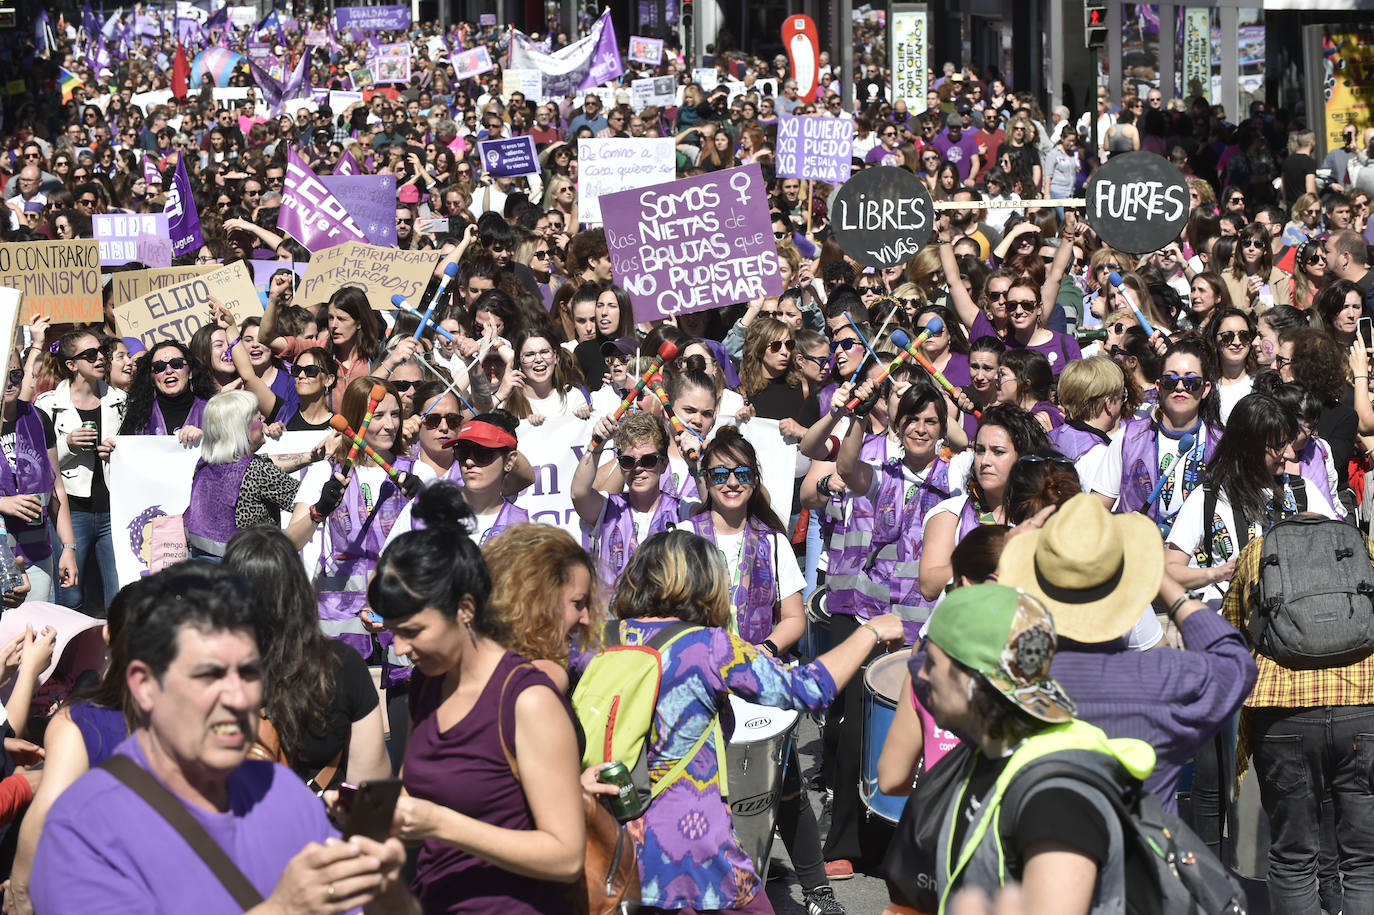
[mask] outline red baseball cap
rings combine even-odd
[[[456,437],[445,445],[450,447],[461,441],[467,441],[488,448],[498,448],[515,449],[518,445],[516,436],[495,424],[479,420],[473,420],[463,426]]]

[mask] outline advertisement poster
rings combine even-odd
[[[928,56],[928,17],[926,4],[897,4],[893,5],[891,17],[889,63],[892,80],[892,100],[905,99],[909,111],[914,115],[926,111]]]
[[[1374,32],[1332,32],[1324,35],[1322,43],[1324,115],[1320,128],[1325,142],[1318,149],[1337,149],[1344,145],[1342,130],[1351,123],[1362,129],[1374,124]]]

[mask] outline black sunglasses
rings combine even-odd
[[[631,455],[618,455],[617,462],[622,471],[631,472],[637,467],[646,470],[652,470],[658,467],[661,462],[665,460],[665,456],[658,453],[654,453],[641,456],[637,458]]]
[[[1168,391],[1176,390],[1181,385],[1184,391],[1191,394],[1200,391],[1206,380],[1200,376],[1169,374],[1163,374],[1160,379],[1159,386],[1161,390]]]
[[[403,394],[412,390],[420,385],[421,381],[405,381],[392,379],[391,382],[398,392]]]
[[[90,347],[69,357],[70,360],[81,360],[93,364],[101,357],[100,349],[96,347]]]
[[[303,376],[314,379],[324,373],[324,367],[317,365],[304,365],[294,364],[289,369],[290,374],[294,379]]]
[[[187,367],[188,363],[184,357],[177,356],[169,360],[158,360],[151,363],[151,369],[154,374],[159,374],[165,371],[169,368],[175,371],[179,371]],[[84,352],[78,357],[85,358]],[[94,362],[94,358],[87,361]],[[91,349],[86,352],[93,352]]]
[[[502,449],[491,448],[467,441],[459,441],[454,447],[455,459],[461,464],[471,462],[476,466],[483,467],[488,466],[500,457],[502,453]]]
[[[462,418],[460,414],[454,413],[428,413],[423,418],[423,423],[426,428],[432,431],[438,429],[441,424],[446,424],[451,429],[458,429],[462,423]]]

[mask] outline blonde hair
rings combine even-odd
[[[563,633],[561,591],[568,583],[575,568],[585,568],[589,577],[588,626],[579,634],[581,647],[590,648],[593,641],[599,640],[604,615],[596,588],[598,576],[592,559],[570,534],[560,528],[545,524],[523,523],[506,529],[483,546],[482,553],[490,571],[492,588],[483,614],[496,625],[494,631],[507,634],[501,646],[531,660],[566,661],[569,655],[569,640]]]
[[[610,608],[613,618],[620,619],[668,616],[699,625],[718,627],[726,625],[731,613],[728,573],[721,553],[714,543],[695,534],[675,529],[652,535],[636,549],[618,582]]]
[[[1096,356],[1085,359],[1073,360],[1064,368],[1058,383],[1058,399],[1067,419],[1086,420],[1099,414],[1109,398],[1122,395],[1126,384],[1125,373],[1112,357]]]

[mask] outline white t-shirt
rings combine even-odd
[[[1159,465],[1157,469],[1160,474],[1172,474],[1174,481],[1172,487],[1165,486],[1169,490],[1167,501],[1161,491],[1161,513],[1166,517],[1179,511],[1184,503],[1184,468],[1178,452],[1179,439],[1156,432]],[[1089,484],[1089,489],[1115,500],[1119,499],[1123,474],[1123,435],[1114,436],[1110,445],[1105,447],[1094,477]],[[1199,480],[1202,472],[1201,462],[1206,445],[1207,428],[1205,424],[1199,426],[1189,458],[1199,463]]]
[[[1231,411],[1238,402],[1253,391],[1253,378],[1247,375],[1240,380],[1232,384],[1218,383],[1214,386],[1218,394],[1220,415],[1223,425],[1227,420]]]
[[[1204,528],[1203,509],[1205,491],[1200,487],[1186,499],[1172,527],[1167,544],[1189,554],[1189,568],[1202,568],[1197,555],[1204,547],[1204,530],[1210,531],[1213,547],[1211,567],[1220,566],[1237,556],[1242,546],[1237,535],[1233,511],[1224,491],[1218,493],[1216,509],[1212,518]],[[1300,481],[1305,491],[1306,511],[1330,518],[1337,517],[1334,509],[1310,481],[1296,475],[1288,475],[1289,485],[1294,486]],[[1211,584],[1204,591],[1204,600],[1219,600],[1223,595],[1225,588]],[[1252,522],[1249,540],[1263,536],[1263,526]]]
[[[544,398],[536,398],[528,394],[526,396],[533,413],[547,417],[561,415],[573,415],[575,410],[586,405],[590,402],[590,398],[581,391],[574,388],[565,396],[556,390],[552,391],[550,395]],[[614,406],[607,412],[613,412]]]
[[[777,596],[781,600],[801,592],[805,586],[805,580],[789,540],[781,532],[772,532],[772,552],[777,589]],[[716,534],[715,541],[733,578],[742,554],[744,532],[733,534]],[[689,519],[676,524],[677,529],[692,533],[696,532]]]

